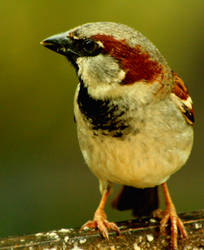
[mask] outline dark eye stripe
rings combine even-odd
[[[86,52],[91,53],[95,51],[97,48],[98,50],[98,44],[94,41],[90,39],[85,39],[83,42],[83,47]]]
[[[73,39],[73,47],[76,52],[81,56],[95,56],[99,54],[102,50],[102,49],[97,42],[92,39],[89,39],[86,38],[82,39]]]

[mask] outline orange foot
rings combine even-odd
[[[89,221],[84,224],[81,228],[81,230],[83,230],[87,228],[90,229],[98,229],[104,238],[109,239],[108,231],[110,230],[115,231],[119,234],[120,234],[120,231],[116,224],[107,220],[105,212],[102,210],[96,210],[93,221]]]
[[[160,224],[160,232],[165,234],[166,228],[168,225],[169,220],[171,225],[170,229],[171,233],[171,241],[172,249],[174,250],[178,249],[177,239],[178,237],[178,228],[180,232],[182,237],[185,238],[188,236],[182,221],[181,220],[177,214],[177,213],[172,201],[171,201],[167,188],[167,186],[163,184],[163,186],[165,193],[166,203],[166,207],[164,211],[163,210],[162,218]]]
[[[178,233],[178,229],[179,229],[181,234],[183,238],[185,238],[187,237],[187,233],[184,226],[182,221],[181,220],[178,216],[174,207],[168,207],[164,210],[163,217],[160,223],[160,231],[161,233],[165,233],[167,225],[170,220],[171,226],[171,237],[172,249],[174,250],[178,249],[177,241]]]

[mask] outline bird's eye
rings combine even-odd
[[[94,55],[98,53],[96,53],[99,47],[99,45],[94,41],[90,39],[87,39],[83,41],[83,48],[84,52],[88,54],[89,55]]]

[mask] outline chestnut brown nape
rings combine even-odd
[[[102,42],[104,47],[103,53],[108,54],[120,61],[122,69],[127,72],[125,77],[122,82],[122,84],[132,84],[138,81],[144,80],[148,82],[154,81],[162,72],[162,65],[157,62],[152,60],[148,52],[143,52],[140,44],[133,48],[128,45],[125,40],[117,40],[113,37],[109,35],[99,35],[101,34],[93,36],[94,40],[95,39]]]

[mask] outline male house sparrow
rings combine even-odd
[[[88,221],[82,228],[98,228],[102,235],[108,239],[108,229],[120,232],[116,224],[107,220],[104,208],[113,183],[122,184],[124,187],[114,202],[114,206],[121,210],[128,209],[133,209],[135,215],[149,214],[158,207],[158,186],[162,185],[166,205],[161,222],[160,229],[163,233],[170,220],[171,227],[171,241],[173,249],[177,249],[177,235],[179,229],[183,237],[187,236],[184,226],[177,214],[166,184],[167,179],[184,165],[190,154],[193,142],[193,130],[194,116],[192,101],[182,80],[168,65],[166,61],[157,48],[145,37],[139,32],[125,25],[108,22],[97,22],[82,25],[64,33],[52,36],[40,43],[46,47],[67,57],[76,70],[79,80],[74,101],[74,111],[80,147],[84,158],[89,168],[98,178],[102,197],[92,221]]]

